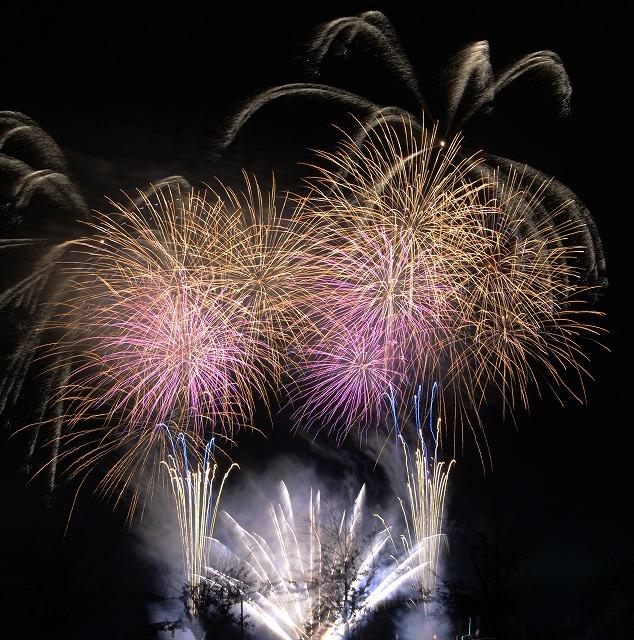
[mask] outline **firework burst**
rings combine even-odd
[[[595,288],[583,284],[581,265],[585,251],[583,243],[584,226],[569,218],[565,206],[553,211],[545,209],[542,202],[543,192],[533,184],[526,188],[527,177],[512,171],[505,182],[497,175],[482,194],[484,206],[473,210],[474,216],[465,235],[470,258],[463,268],[464,282],[469,291],[461,310],[460,326],[455,336],[460,347],[448,371],[448,380],[458,376],[463,398],[476,410],[481,406],[487,389],[496,388],[505,408],[512,410],[518,405],[528,408],[531,387],[548,386],[558,397],[564,390],[582,400],[586,357],[580,345],[580,338],[596,336],[602,331],[592,321],[602,314],[587,309],[587,301]]]
[[[584,225],[569,217],[565,206],[553,211],[543,206],[541,191],[522,173],[501,174],[489,171],[477,155],[463,160],[458,139],[447,144],[404,118],[398,128],[384,120],[372,127],[362,147],[347,138],[337,153],[319,153],[331,168],[320,168],[300,209],[316,238],[309,258],[314,264],[310,295],[314,298],[306,313],[314,328],[298,350],[303,357],[297,378],[301,403],[297,413],[300,420],[338,426],[341,437],[355,424],[363,428],[378,422],[383,394],[391,387],[398,403],[415,393],[408,380],[438,380],[441,389],[452,401],[452,424],[478,424],[478,413],[490,389],[498,389],[504,407],[527,406],[530,386],[539,386],[540,375],[556,390],[570,387],[563,370],[573,370],[581,380],[584,370],[577,338],[598,332],[589,322],[582,301],[593,289],[582,284]],[[448,404],[440,395],[440,412]]]
[[[142,206],[117,206],[118,215],[102,216],[93,225],[93,234],[82,242],[77,262],[69,267],[75,283],[75,293],[59,323],[68,331],[61,348],[66,348],[69,340],[81,346],[65,396],[75,401],[69,419],[73,424],[88,416],[102,415],[109,423],[117,415],[129,429],[153,428],[158,423],[178,422],[190,431],[200,434],[207,424],[216,432],[230,435],[235,426],[250,425],[256,398],[266,399],[270,384],[279,377],[284,357],[281,347],[285,334],[283,318],[291,312],[289,279],[292,275],[288,246],[294,237],[273,207],[275,193],[265,206],[260,189],[247,181],[249,191],[243,196],[227,189],[223,193],[168,190],[142,196]]]
[[[318,168],[318,176],[311,181],[312,190],[299,208],[318,240],[313,244],[314,277],[310,291],[315,301],[307,312],[316,331],[303,341],[308,345],[297,380],[303,404],[297,414],[309,422],[326,416],[334,424],[336,416],[345,416],[339,425],[344,435],[355,423],[365,427],[376,422],[388,385],[404,398],[408,379],[436,377],[463,302],[464,288],[456,276],[465,260],[464,230],[480,205],[479,193],[487,187],[484,179],[469,179],[478,165],[478,159],[457,160],[458,142],[444,146],[434,133],[417,136],[405,120],[401,132],[384,122],[375,144],[361,149],[349,138],[336,154],[320,153],[333,169]]]

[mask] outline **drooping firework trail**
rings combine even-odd
[[[9,354],[3,354],[2,369],[0,376],[0,416],[18,406],[24,415],[22,424],[35,423],[29,430],[26,452],[26,465],[32,468],[38,449],[53,441],[51,456],[55,459],[47,469],[49,497],[56,484],[56,450],[65,416],[65,407],[51,401],[53,391],[66,382],[69,368],[55,359],[51,364],[49,377],[36,387],[25,407],[20,404],[24,399],[23,393],[38,373],[38,352],[55,337],[46,328],[56,305],[67,293],[64,281],[58,277],[59,262],[67,256],[78,233],[76,221],[88,215],[88,205],[70,176],[70,171],[64,155],[56,143],[34,120],[19,112],[0,111],[0,170],[3,179],[1,204],[3,237],[0,241],[0,251],[10,253],[12,265],[26,265],[26,272],[17,268],[15,278],[11,268],[4,274],[0,299],[0,312],[13,314],[24,321]],[[41,201],[47,214],[44,223],[32,215],[31,200]],[[47,227],[53,219],[57,232],[52,235]],[[40,425],[44,423],[51,434],[42,435]],[[18,219],[26,229],[16,228]]]
[[[336,19],[320,25],[306,44],[308,73],[320,77],[324,60],[341,46],[348,48],[358,42],[372,43],[372,48],[387,71],[401,83],[417,108],[412,113],[397,105],[380,105],[338,86],[302,82],[277,86],[253,97],[234,116],[227,127],[223,145],[228,145],[240,131],[245,122],[251,118],[265,105],[284,98],[303,98],[339,103],[347,110],[359,114],[362,120],[353,139],[356,146],[362,147],[373,130],[385,123],[400,126],[404,118],[411,121],[417,132],[434,123],[440,123],[444,138],[451,138],[465,127],[472,117],[487,110],[500,92],[523,76],[530,75],[548,85],[563,114],[567,112],[572,87],[560,57],[554,51],[544,50],[526,55],[499,72],[494,72],[488,41],[474,42],[463,48],[451,61],[443,77],[447,101],[443,112],[435,115],[430,112],[414,70],[389,19],[379,11],[369,11],[356,15]],[[499,171],[504,181],[514,167],[528,177],[523,186],[531,200],[541,189],[547,206],[553,212],[566,204],[568,218],[579,226],[584,252],[579,258],[584,279],[590,286],[605,286],[605,259],[602,244],[595,222],[583,203],[564,185],[534,168],[499,156],[484,153],[487,172]]]

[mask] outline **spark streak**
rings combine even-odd
[[[67,267],[75,283],[75,292],[55,322],[67,332],[58,349],[65,354],[72,341],[74,373],[62,395],[74,401],[68,418],[72,426],[88,415],[122,422],[125,428],[142,430],[153,424],[173,421],[200,435],[208,424],[215,432],[231,436],[235,427],[250,426],[257,397],[268,403],[268,393],[281,374],[288,353],[284,346],[295,309],[292,300],[298,265],[294,248],[298,236],[290,224],[284,223],[276,207],[277,198],[273,189],[267,199],[256,183],[246,178],[247,191],[242,195],[228,188],[199,192],[177,188],[141,195],[140,203],[115,204],[118,214],[100,216],[93,225],[93,234],[85,238],[74,262]]]
[[[214,439],[206,444],[202,459],[197,459],[195,451],[189,451],[185,434],[179,433],[174,439],[169,428],[165,427],[171,453],[161,463],[167,471],[176,506],[180,531],[186,582],[193,588],[199,584],[203,575],[203,569],[207,561],[208,543],[213,534],[224,484],[231,471],[239,466],[235,463],[231,465],[222,478],[214,495],[214,484],[218,467],[213,458]],[[190,455],[194,455],[194,461],[190,460]]]
[[[433,560],[429,554],[430,541],[421,538],[397,551],[392,532],[382,519],[383,526],[371,532],[366,516],[366,492],[363,486],[352,507],[337,516],[324,510],[320,492],[311,489],[307,507],[307,531],[299,526],[286,483],[280,482],[280,503],[268,505],[272,535],[264,536],[247,530],[228,514],[223,515],[228,528],[228,544],[214,540],[215,549],[210,555],[221,564],[228,561],[246,569],[250,589],[244,605],[257,624],[267,628],[283,640],[331,639],[347,637],[349,631],[363,624],[377,607],[402,593],[416,594],[416,580]],[[208,580],[227,579],[218,569],[210,565],[206,568]]]

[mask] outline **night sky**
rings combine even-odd
[[[310,148],[328,148],[337,138],[333,125],[351,122],[343,110],[305,100],[281,103],[263,110],[220,157],[214,143],[225,121],[242,100],[272,85],[302,80],[302,40],[318,23],[369,9],[380,9],[390,18],[413,65],[432,113],[441,114],[441,76],[450,56],[467,43],[487,38],[497,69],[533,50],[552,49],[562,57],[573,87],[570,115],[563,118],[541,84],[524,78],[499,97],[491,114],[477,117],[464,128],[465,145],[525,162],[568,185],[592,211],[605,247],[609,284],[595,308],[606,313],[603,346],[587,345],[593,381],[587,383],[587,404],[533,396],[530,413],[518,409],[513,420],[502,421],[495,406],[484,416],[493,463],[483,468],[472,439],[467,438],[451,485],[448,506],[449,533],[457,537],[494,528],[521,553],[517,610],[530,638],[607,638],[586,619],[602,577],[608,568],[632,566],[631,499],[632,412],[632,342],[630,302],[632,285],[631,98],[632,38],[619,3],[505,3],[404,3],[331,3],[263,4],[255,9],[236,2],[219,9],[207,2],[202,9],[181,1],[163,9],[158,3],[90,3],[72,10],[53,3],[8,3],[0,8],[0,110],[22,111],[39,122],[60,145],[91,208],[104,210],[105,199],[176,173],[195,181],[236,177],[244,165],[266,179],[274,168],[281,188],[294,188],[305,171],[298,163],[311,160]],[[148,614],[164,579],[160,567],[143,552],[142,525],[125,526],[125,504],[116,508],[84,490],[65,539],[63,533],[76,485],[62,479],[53,510],[44,503],[42,482],[29,481],[22,467],[20,435],[9,439],[15,419],[0,431],[2,570],[0,593],[0,638],[143,638]],[[334,84],[347,77],[347,87],[382,104],[409,105],[399,86],[368,59],[354,52],[326,69],[321,80]],[[287,420],[281,416],[268,442],[242,437],[240,451],[256,474],[278,450],[300,457],[309,447],[300,437],[290,441]],[[457,542],[448,564],[450,574],[458,577],[466,564]],[[565,635],[576,626],[587,635]]]

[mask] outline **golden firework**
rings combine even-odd
[[[307,332],[298,351],[302,357],[298,378],[300,405],[297,414],[308,422],[345,416],[340,432],[345,433],[355,424],[376,424],[383,394],[390,384],[399,401],[414,394],[414,380],[437,381],[444,393],[440,408],[452,406],[452,424],[479,423],[478,413],[491,389],[498,390],[504,407],[528,404],[529,391],[543,376],[556,393],[565,388],[578,397],[566,369],[581,381],[585,372],[578,338],[597,333],[582,303],[592,288],[582,284],[585,229],[576,217],[568,215],[565,204],[551,211],[542,202],[542,189],[521,172],[495,172],[488,169],[480,154],[464,154],[458,138],[446,141],[404,116],[399,124],[380,118],[366,129],[362,145],[347,136],[336,153],[318,152],[324,166],[318,166],[299,211],[314,238],[309,250],[313,277],[308,289]]]

